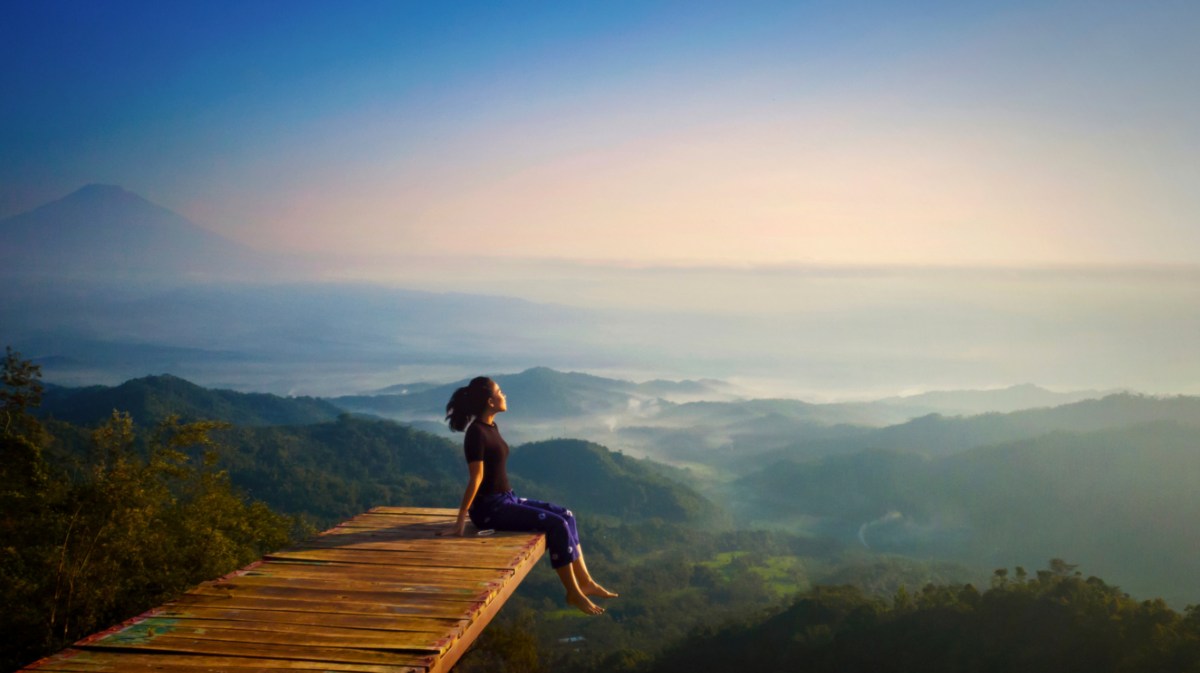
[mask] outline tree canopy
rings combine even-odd
[[[220,449],[211,436],[220,425],[212,422],[181,423],[170,416],[157,426],[142,446],[130,415],[117,412],[91,433],[88,452],[72,464],[49,464],[43,452],[56,440],[31,413],[42,394],[39,369],[9,349],[4,364],[0,409],[0,589],[9,608],[0,612],[0,629],[5,635],[0,665],[6,671],[54,651],[83,636],[133,616],[168,599],[199,582],[227,573],[308,532],[295,519],[273,512],[261,502],[250,501],[232,487],[228,473],[216,467]]]

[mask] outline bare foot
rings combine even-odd
[[[581,586],[581,592],[587,596],[593,596],[607,598],[619,597],[618,593],[608,590],[594,581]]]
[[[594,604],[583,594],[572,594],[568,593],[566,597],[566,602],[570,605],[574,606],[587,615],[598,615],[603,613],[604,609]]]

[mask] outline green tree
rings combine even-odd
[[[1032,580],[1022,571],[1016,573],[1018,581],[1007,581],[1007,573],[998,573],[991,588],[981,593],[971,585],[930,584],[914,597],[899,593],[889,606],[850,587],[816,587],[780,612],[748,624],[734,624],[696,634],[673,645],[646,668],[650,671],[702,673],[740,668],[748,670],[861,671],[881,672],[1026,671],[1145,673],[1177,672],[1200,673],[1200,608],[1191,607],[1182,616],[1157,599],[1139,602],[1095,577],[1084,578],[1074,566],[1056,558]]]
[[[0,521],[0,530],[8,546],[19,542],[18,530],[30,522],[29,517],[41,507],[41,500],[46,488],[47,471],[42,454],[50,439],[40,422],[30,412],[40,403],[42,394],[41,373],[38,366],[21,359],[19,353],[7,346],[0,378],[0,509],[4,516]]]
[[[505,615],[489,624],[471,649],[453,669],[458,673],[539,673],[544,670],[540,660],[537,641],[534,636],[535,626],[533,614],[530,610],[518,610],[512,615]]]
[[[45,534],[51,519],[52,505],[61,493],[61,485],[51,480],[42,452],[51,440],[42,425],[30,412],[41,401],[40,367],[21,359],[20,354],[8,346],[0,374],[0,593],[9,605],[0,615],[0,629],[5,635],[6,648],[0,658],[0,668],[7,670],[37,652],[46,638],[44,609],[35,599],[43,593],[47,578],[46,569],[53,567],[53,556]]]

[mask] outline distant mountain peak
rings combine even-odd
[[[168,373],[156,375],[149,375],[137,378],[129,379],[121,385],[135,384],[160,385],[160,384],[183,385],[200,389],[199,385],[181,377]]]
[[[63,197],[21,214],[0,221],[0,232],[8,245],[0,253],[0,270],[10,275],[111,281],[117,279],[153,280],[171,282],[189,278],[234,278],[260,275],[270,262],[267,258],[244,246],[196,224],[174,212],[118,185],[95,183],[86,185]]]
[[[50,207],[60,204],[77,208],[108,209],[121,209],[126,216],[133,213],[150,211],[160,215],[183,219],[179,215],[146,199],[140,195],[117,185],[93,183],[84,186],[54,202],[42,207]]]
[[[58,199],[4,221],[8,227],[21,222],[36,222],[38,227],[58,231],[66,231],[97,227],[111,228],[127,228],[133,223],[149,223],[151,228],[196,229],[201,228],[176,213],[118,185],[94,183],[84,186]]]
[[[91,196],[98,195],[102,196],[109,195],[128,195],[137,196],[118,185],[98,183],[90,183],[69,194],[67,198],[75,196]]]

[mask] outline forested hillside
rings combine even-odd
[[[738,481],[743,507],[763,519],[785,520],[800,516],[817,517],[816,530],[875,550],[952,559],[981,566],[1031,564],[1055,554],[1070,557],[1140,595],[1163,596],[1179,607],[1198,599],[1195,587],[1179,578],[1200,576],[1200,558],[1195,554],[1194,531],[1200,515],[1196,486],[1200,481],[1200,448],[1196,426],[1165,421],[1103,431],[1078,433],[1058,432],[1018,442],[983,447],[936,459],[891,451],[873,450],[806,461],[780,460]]]
[[[514,444],[508,471],[522,494],[566,503],[579,515],[582,546],[594,573],[622,594],[600,619],[584,619],[561,604],[561,586],[552,572],[533,572],[459,668],[465,673],[496,670],[628,672],[691,670],[972,670],[986,653],[992,671],[1071,670],[1078,660],[1102,670],[1158,671],[1194,656],[1196,612],[1175,613],[1164,602],[1132,600],[1162,596],[1178,609],[1196,598],[1188,578],[1198,576],[1191,531],[1200,514],[1193,484],[1200,483],[1200,458],[1189,398],[1161,400],[1119,396],[1065,408],[966,418],[927,417],[895,428],[812,426],[843,447],[827,453],[783,452],[768,464],[727,447],[693,469],[665,466],[576,438]],[[243,563],[301,530],[275,510],[323,527],[376,505],[455,506],[465,478],[460,442],[387,420],[353,417],[316,400],[207,390],[171,376],[148,377],[110,388],[51,389],[37,417],[33,369],[11,356],[5,403],[19,421],[5,437],[4,551],[0,568],[5,594],[30,609],[12,611],[4,626],[22,639],[5,661],[21,661],[80,633],[126,617],[188,585]],[[759,404],[671,406],[740,433],[738,445],[777,441],[793,431],[804,408],[765,400]],[[81,588],[73,599],[87,611],[69,629],[47,630],[42,606],[55,606],[64,572]],[[1034,567],[1053,557],[1069,558],[1123,587],[1077,575],[1062,561],[1036,576],[996,574],[984,591],[990,569],[1018,565]],[[85,551],[68,531],[84,531],[105,545],[104,561],[82,561]],[[974,442],[1015,432],[1035,436],[978,447]],[[877,438],[906,437],[902,449],[870,447]],[[940,450],[913,451],[913,437],[924,437]],[[1071,422],[1096,430],[1042,432]],[[69,562],[55,573],[50,558],[65,551]],[[1110,427],[1109,423],[1165,418],[1173,420]],[[747,520],[772,524],[773,530],[745,529]],[[219,534],[197,537],[201,521]],[[126,534],[111,521],[135,521]],[[717,502],[699,493],[728,492]],[[946,647],[948,633],[963,647]]]
[[[703,673],[736,670],[759,671],[810,671],[816,673],[955,673],[966,671],[1085,673],[1107,672],[1178,673],[1200,670],[1200,607],[1179,614],[1159,601],[1138,602],[1096,577],[1085,577],[1072,566],[1056,559],[1032,578],[1022,569],[996,571],[990,588],[982,591],[969,584],[929,585],[917,592],[900,592],[891,601],[867,596],[853,587],[821,587],[798,597],[791,605],[766,617],[698,631],[653,662],[634,669],[648,673]]]
[[[510,468],[518,485],[530,484],[528,491],[539,493],[539,499],[573,503],[571,507],[595,516],[608,516],[620,521],[637,521],[647,519],[660,519],[673,522],[714,523],[723,518],[720,509],[687,485],[663,476],[652,461],[635,459],[583,440],[563,439],[529,443],[520,446],[510,457]]]

